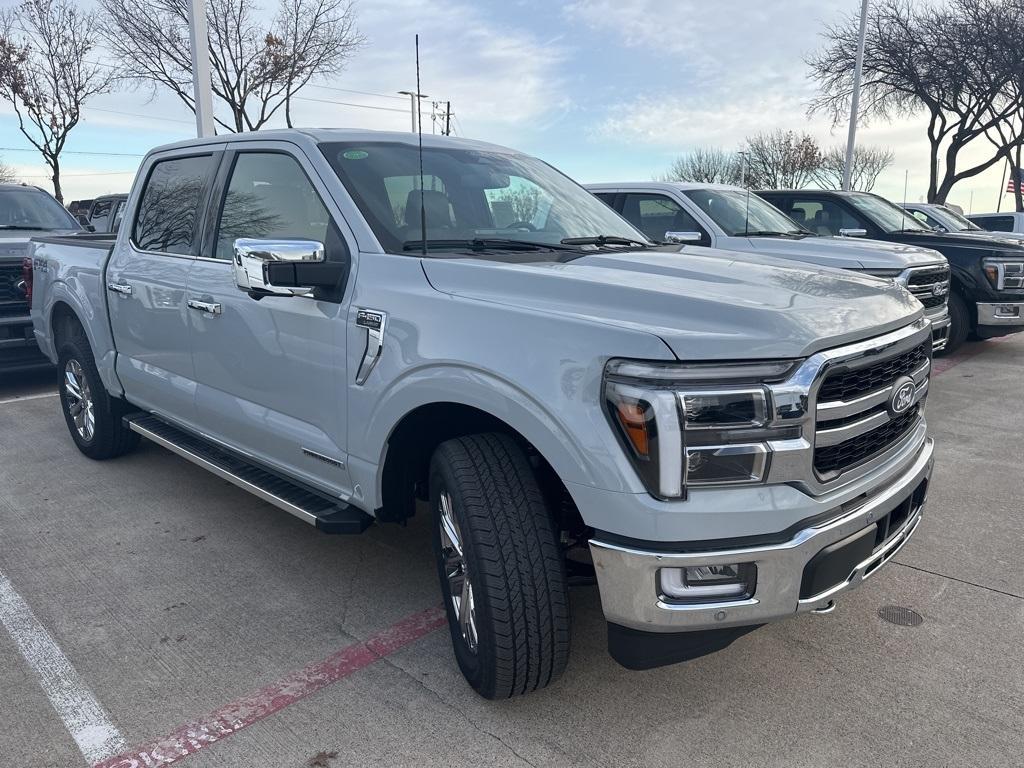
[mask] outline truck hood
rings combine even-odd
[[[894,235],[901,243],[910,244],[922,247],[940,249],[944,247],[970,248],[987,251],[997,249],[1009,252],[1017,252],[1011,255],[1024,255],[1024,241],[1019,241],[1007,238],[995,238],[989,237],[992,233],[982,235],[970,233],[909,232]]]
[[[754,237],[749,239],[758,253],[847,269],[904,269],[914,266],[926,266],[945,262],[945,257],[937,251],[913,245],[892,243],[867,239],[820,236],[797,240],[767,237]]]
[[[922,314],[920,303],[894,282],[843,271],[779,263],[751,262],[750,255],[704,248],[700,253],[639,251],[588,255],[567,263],[541,262],[515,264],[479,259],[423,259],[426,277],[436,290],[456,296],[524,308],[552,316],[610,324],[658,335],[680,360],[800,358],[820,350],[874,336],[901,327]],[[628,350],[609,349],[609,355],[629,354]],[[553,322],[552,339],[562,336]],[[571,338],[563,337],[560,343],[571,344]]]

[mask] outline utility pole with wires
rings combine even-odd
[[[208,31],[206,15],[206,0],[189,0],[189,19],[194,101],[197,132],[199,138],[211,137],[215,135],[215,130],[213,113]]]
[[[857,123],[858,119],[860,93],[865,49],[868,6],[869,0],[862,0],[857,53],[854,71],[851,99],[851,113],[849,126],[846,159],[843,174],[842,187],[843,191],[849,191],[851,187]]]
[[[443,102],[437,101],[433,102],[432,119],[441,122],[441,135],[447,136],[451,136],[451,124],[453,115],[451,109],[451,100]],[[439,111],[443,105],[443,111]]]
[[[417,133],[419,128],[419,123],[418,119],[419,109],[418,100],[428,97],[426,94],[420,93],[418,91],[411,91],[405,90],[397,92],[401,95],[405,95],[410,97],[411,116],[411,132]]]

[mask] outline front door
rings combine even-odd
[[[349,495],[346,449],[346,316],[342,303],[303,297],[264,296],[255,298],[237,288],[232,267],[233,241],[238,238],[315,240],[325,245],[327,260],[347,260],[350,253],[324,201],[329,198],[306,159],[287,144],[246,143],[226,157],[219,186],[224,189],[218,217],[204,256],[196,261],[189,283],[189,299],[196,307],[189,311],[193,363],[198,384],[196,406],[203,432],[264,464],[340,496]]]
[[[125,246],[114,249],[105,278],[110,318],[118,353],[116,370],[129,402],[186,425],[194,426],[195,379],[190,349],[186,286],[197,249],[201,217],[220,153],[158,156],[144,171],[146,182],[130,221],[132,230]]]

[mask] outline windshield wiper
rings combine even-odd
[[[404,242],[402,246],[404,251],[422,251],[424,247],[428,250],[457,250],[461,249],[480,250],[490,249],[497,250],[531,251],[542,250],[572,250],[562,245],[535,241],[503,238],[473,238],[469,239],[428,239],[425,243],[421,240],[413,240]]]
[[[739,233],[735,236],[777,237],[800,238],[809,236],[813,233],[807,231],[801,230],[777,231],[773,230],[752,230]]]
[[[610,245],[617,245],[638,246],[644,248],[648,248],[652,245],[639,240],[631,239],[613,235],[599,235],[595,236],[573,237],[561,239],[561,244],[568,246],[591,245],[601,246]]]
[[[50,228],[35,226],[31,226],[8,224],[0,224],[0,230],[13,230],[36,231],[49,231]]]

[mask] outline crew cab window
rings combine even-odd
[[[988,216],[984,217],[976,217],[971,219],[987,231],[1000,232],[1014,232],[1014,220],[1012,216]]]
[[[241,238],[286,239],[307,239],[326,244],[331,223],[330,215],[299,163],[291,156],[279,153],[245,152],[237,155],[219,218],[215,258],[228,260],[232,259],[234,239]]]
[[[841,229],[856,229],[865,228],[865,224],[857,219],[842,206],[830,200],[824,199],[803,199],[799,197],[794,197],[789,215],[796,222],[807,229],[819,235],[826,236],[838,236]]]
[[[132,240],[140,250],[177,254],[188,254],[192,252],[192,245],[213,162],[212,155],[204,155],[159,161],[153,166],[143,191],[133,227]]]
[[[703,232],[696,220],[676,202],[665,195],[636,193],[629,193],[624,196],[622,215],[650,238],[658,242],[664,242],[666,231]]]

